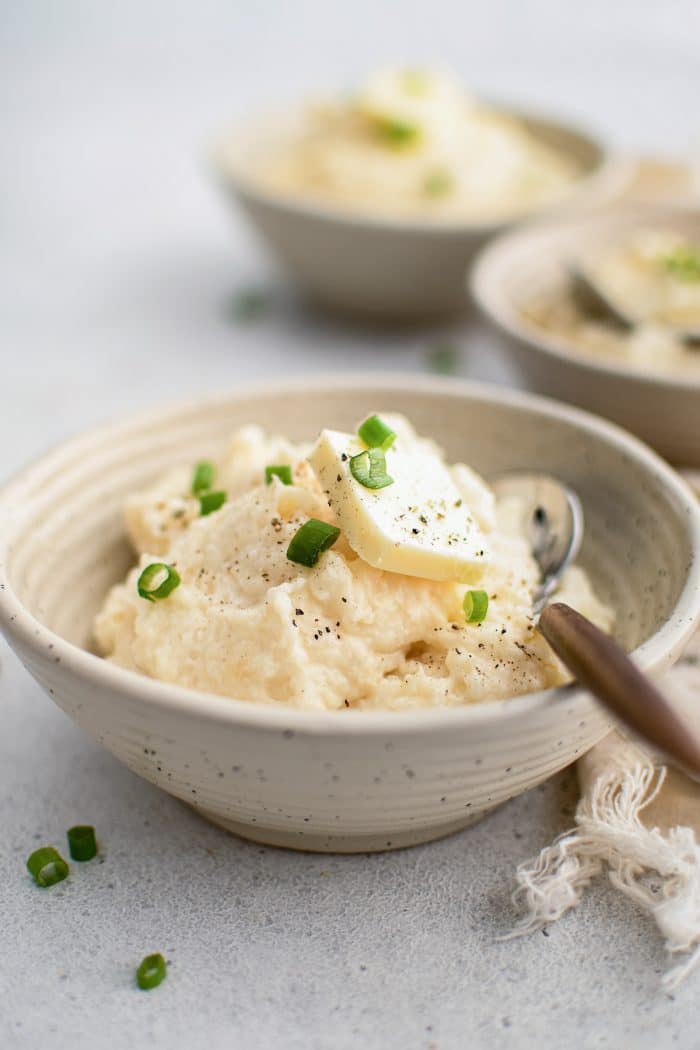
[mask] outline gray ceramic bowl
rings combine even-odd
[[[376,377],[306,379],[294,384],[267,384],[182,406],[161,408],[117,426],[103,427],[68,442],[25,470],[0,493],[0,627],[29,671],[68,715],[135,772],[196,807],[203,815],[231,830],[262,842],[304,849],[354,852],[408,846],[461,829],[495,806],[545,779],[596,743],[609,729],[609,718],[584,691],[571,687],[464,707],[409,711],[300,711],[197,692],[144,677],[108,663],[91,652],[91,623],[110,585],[122,578],[133,560],[120,513],[126,494],[147,484],[171,464],[210,455],[238,425],[254,421],[297,440],[310,439],[325,424],[348,428],[373,409],[395,409],[408,415],[421,432],[434,436],[454,459],[464,458],[486,475],[536,465],[570,483],[581,496],[588,521],[582,559],[601,597],[616,609],[618,637],[647,671],[661,671],[678,656],[700,613],[700,509],[685,484],[652,452],[617,428],[571,408],[515,393],[445,379]]]
[[[470,294],[501,335],[502,344],[531,389],[571,402],[615,421],[645,440],[671,461],[681,466],[700,466],[700,375],[654,373],[586,352],[564,337],[544,331],[522,317],[522,309],[533,297],[562,285],[567,263],[581,253],[604,247],[640,226],[670,228],[700,240],[700,210],[674,208],[667,205],[638,204],[617,206],[602,211],[531,226],[501,236],[485,249],[475,264],[469,278]]]
[[[463,277],[465,265],[486,240],[524,217],[482,223],[367,215],[348,212],[309,199],[274,193],[261,187],[258,172],[298,131],[299,117],[286,117],[261,120],[225,138],[214,154],[214,169],[227,192],[240,204],[282,267],[303,292],[324,306],[341,311],[396,320],[425,319],[464,312]],[[574,157],[583,171],[558,209],[607,200],[621,192],[632,178],[632,165],[610,155],[598,140],[577,129],[532,114],[512,111],[536,137]]]

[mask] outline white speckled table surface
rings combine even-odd
[[[60,6],[32,1],[3,12],[0,51],[4,109],[0,192],[3,204],[0,268],[2,478],[70,432],[160,400],[233,385],[243,378],[340,369],[422,370],[428,349],[447,339],[459,347],[459,372],[501,382],[513,381],[489,337],[475,322],[448,331],[378,332],[314,315],[297,303],[209,184],[201,157],[208,135],[229,117],[324,84],[347,83],[388,55],[445,60],[483,92],[561,110],[599,127],[629,150],[687,152],[698,132],[686,100],[697,96],[700,23],[694,2],[611,5],[595,0],[581,10],[549,0],[527,4],[496,0],[485,10],[456,2],[331,5],[320,3],[228,5],[209,0],[180,11],[158,2]],[[513,921],[508,888],[514,867],[569,823],[575,800],[573,777],[566,773],[506,806],[472,829],[431,846],[371,857],[310,856],[260,848],[226,835],[121,767],[58,712],[0,642],[0,1046],[2,1050],[283,1048],[523,1048],[696,1048],[700,1042],[700,1002],[692,980],[671,999],[658,988],[666,962],[653,926],[601,883],[564,922],[527,940],[498,943]],[[103,849],[100,861],[76,869],[69,881],[47,892],[36,890],[23,872],[27,853],[80,820],[96,824]],[[237,288],[261,285],[271,289],[269,315],[245,326],[232,320],[231,300]],[[135,990],[132,970],[143,954],[161,949],[171,963],[168,981],[148,996]]]

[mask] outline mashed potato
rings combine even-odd
[[[593,258],[584,261],[589,278],[633,325],[622,328],[579,294],[571,282],[534,297],[522,311],[524,319],[553,334],[562,336],[587,353],[655,373],[684,374],[700,377],[700,344],[683,338],[678,329],[688,328],[700,332],[700,248],[670,231],[639,230],[619,244]]]
[[[226,491],[227,501],[215,512],[199,516],[199,500],[191,494],[193,463],[175,470],[150,489],[129,499],[125,511],[128,530],[140,562],[109,594],[94,626],[98,649],[113,662],[160,680],[241,699],[312,709],[376,708],[402,709],[461,704],[514,696],[564,682],[566,675],[531,619],[531,600],[539,573],[517,528],[517,506],[496,504],[486,484],[464,464],[451,468],[452,479],[464,497],[465,507],[487,537],[491,556],[481,583],[489,595],[488,613],[482,623],[466,623],[462,603],[467,586],[374,569],[357,556],[342,534],[311,569],[288,560],[287,547],[300,526],[310,518],[335,523],[324,492],[305,457],[309,450],[251,426],[237,431],[215,468],[216,487]],[[569,569],[559,595],[607,630],[612,615],[595,597],[581,568]],[[165,559],[178,572],[181,582],[164,600],[148,601],[138,595],[137,580],[147,564]],[[292,464],[294,484],[264,483],[265,465]],[[384,414],[404,442],[416,440],[405,419]]]
[[[520,120],[481,104],[467,95],[450,74],[406,69],[381,72],[372,77],[352,99],[309,107],[300,131],[259,175],[263,183],[273,190],[310,197],[349,210],[384,214],[486,221],[493,221],[526,212],[561,197],[581,173],[572,157],[535,137]]]

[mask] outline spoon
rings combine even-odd
[[[549,603],[566,569],[577,556],[583,539],[584,525],[583,511],[577,495],[561,482],[544,474],[510,473],[493,480],[491,486],[499,499],[515,498],[522,507],[522,529],[541,574],[540,584],[533,601],[533,611],[542,635],[576,679],[633,731],[694,775],[700,775],[700,738],[678,714],[652,681],[635,664],[619,645],[590,621],[565,603]]]
[[[596,278],[579,262],[570,262],[567,268],[574,297],[585,311],[605,318],[624,331],[632,331],[644,322],[643,318],[635,317],[616,302]],[[664,325],[670,334],[688,344],[700,344],[700,328],[688,328],[672,325]]]

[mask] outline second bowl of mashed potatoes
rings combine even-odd
[[[598,200],[618,191],[629,177],[628,166],[609,156],[597,139],[557,122],[488,104],[472,96],[450,72],[399,68],[378,71],[349,96],[314,103],[292,115],[258,120],[245,129],[225,138],[216,152],[215,168],[302,291],[328,306],[398,319],[460,312],[464,307],[462,288],[464,269],[475,249],[491,234],[522,218],[569,203]]]

